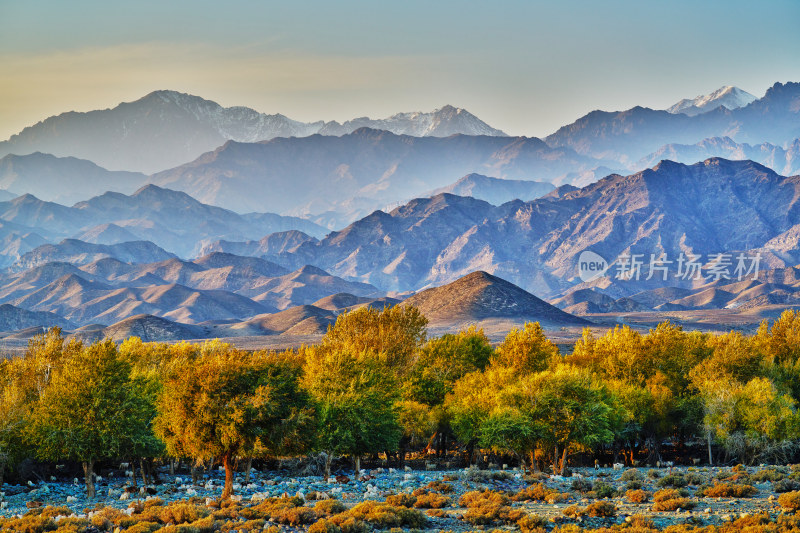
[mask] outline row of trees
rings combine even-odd
[[[219,342],[167,345],[130,339],[118,346],[109,340],[85,346],[76,341],[65,342],[57,328],[31,341],[25,356],[0,362],[0,471],[30,456],[49,461],[75,460],[83,464],[88,495],[94,496],[93,471],[96,460],[170,457],[222,462],[227,475],[223,496],[231,495],[235,461],[239,459],[324,452],[326,477],[336,456],[352,456],[357,471],[363,454],[435,447],[441,452],[453,438],[470,457],[478,448],[513,454],[529,467],[564,470],[572,453],[611,450],[630,464],[636,455],[658,460],[662,442],[699,440],[718,443],[727,455],[745,461],[789,458],[800,435],[800,314],[788,310],[770,328],[765,322],[755,335],[687,333],[667,322],[645,334],[621,326],[598,338],[587,330],[570,355],[563,356],[535,322],[512,332],[496,347],[476,328],[428,339],[425,319],[414,307],[396,307],[384,310],[364,309],[341,315],[319,345],[283,352],[244,352]]]

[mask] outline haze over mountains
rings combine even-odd
[[[382,120],[358,119],[344,123],[301,123],[243,108],[225,108],[197,97],[162,90],[111,110],[59,115],[28,129],[2,145],[2,149],[32,149],[28,155],[11,153],[0,160],[0,280],[0,330],[34,328],[38,325],[64,325],[85,336],[140,334],[171,339],[217,336],[314,335],[324,330],[342,310],[361,305],[394,305],[407,296],[443,328],[484,320],[509,325],[515,320],[537,319],[556,327],[579,327],[583,320],[572,316],[725,309],[735,313],[800,304],[800,83],[775,84],[761,99],[730,86],[661,111],[635,107],[625,112],[593,112],[544,139],[507,136],[463,110],[446,106],[432,113],[402,113]],[[609,274],[585,283],[577,277],[579,257],[589,250],[611,261],[626,254],[663,255],[698,254],[707,275],[713,254],[761,254],[763,278],[742,280],[713,279],[619,280]],[[156,162],[161,157],[183,157],[170,168],[151,174],[109,169],[127,161]],[[87,153],[70,153],[70,146],[82,147]],[[64,149],[57,158],[46,147]]]
[[[70,207],[52,202],[45,202],[28,193],[0,204],[0,267],[8,265],[36,247],[49,242],[55,244],[68,237],[96,245],[110,245],[133,241],[146,241],[148,245],[170,250],[170,254],[191,258],[208,242],[224,239],[235,240],[256,239],[272,233],[290,230],[301,230],[317,236],[323,236],[326,230],[310,221],[267,213],[252,213],[241,215],[225,209],[201,203],[184,193],[147,185],[130,195],[109,192],[76,204]],[[38,260],[34,254],[20,261],[23,267],[35,266]]]
[[[151,173],[180,165],[218,147],[229,140],[240,142],[257,142],[279,137],[303,137],[315,134],[328,135],[342,135],[366,127],[416,136],[447,136],[458,133],[470,135],[505,135],[502,131],[492,128],[465,110],[448,105],[430,112],[400,113],[384,119],[374,120],[363,117],[341,123],[334,122],[301,123],[280,114],[264,114],[246,107],[224,108],[215,102],[195,96],[168,90],[160,90],[151,93],[134,102],[122,103],[112,109],[98,110],[85,113],[69,112],[49,118],[20,132],[0,144],[0,155],[11,154],[24,155],[39,151],[59,156],[72,156],[93,161],[104,168]]]
[[[648,168],[666,157],[689,163],[711,157],[755,160],[787,176],[798,171],[797,140],[800,136],[800,83],[775,84],[758,100],[731,85],[704,96],[682,101],[667,112],[637,107],[621,112],[594,111],[544,139],[509,137],[464,110],[447,105],[431,113],[401,113],[383,120],[357,119],[343,123],[300,123],[279,115],[265,115],[244,107],[224,108],[208,100],[171,91],[158,91],[110,110],[61,114],[28,128],[0,145],[0,154],[13,153],[0,160],[0,184],[14,194],[31,193],[44,200],[69,204],[110,190],[129,194],[147,182],[186,192],[202,202],[239,212],[272,212],[309,218],[329,229],[338,229],[368,214],[451,185],[461,177],[475,173],[494,178],[585,185],[612,173],[626,174]],[[136,172],[112,172],[104,169],[160,171],[150,176]]]

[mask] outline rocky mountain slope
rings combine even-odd
[[[151,251],[135,249],[132,256],[130,247],[138,243],[105,246],[66,241],[60,245],[29,254],[16,270],[0,274],[0,303],[10,303],[27,310],[52,312],[82,326],[94,323],[110,324],[137,314],[148,314],[189,324],[211,321],[240,320],[314,302],[331,295],[344,292],[360,297],[379,297],[383,294],[371,285],[343,280],[315,267],[305,266],[293,272],[281,266],[262,259],[222,253],[212,253],[192,261],[184,261],[165,253],[154,262],[135,262],[131,259],[153,256]]]
[[[427,317],[432,327],[438,327],[468,324],[494,319],[507,319],[522,323],[526,321],[537,321],[547,327],[575,326],[588,325],[587,321],[564,312],[516,286],[504,280],[482,271],[476,271],[446,285],[424,290],[404,301],[402,305],[414,305]]]
[[[528,202],[512,201],[498,207],[479,200],[446,194],[415,200],[388,213],[377,212],[319,241],[301,244],[294,253],[283,255],[283,261],[318,265],[334,274],[372,284],[384,290],[408,291],[447,283],[477,269],[495,274],[536,294],[552,297],[581,281],[577,279],[577,261],[582,252],[590,249],[610,261],[624,253],[667,254],[675,260],[681,252],[701,255],[759,249],[782,234],[791,249],[791,229],[800,222],[800,177],[783,177],[756,163],[713,158],[690,166],[664,161],[650,169],[627,176],[613,175],[581,189],[567,191]],[[774,266],[784,266],[793,259],[773,256]]]

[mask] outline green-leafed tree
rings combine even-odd
[[[32,412],[27,430],[28,441],[34,444],[37,456],[46,460],[73,460],[82,462],[88,498],[94,497],[93,469],[96,460],[119,457],[130,443],[144,439],[150,432],[149,420],[141,419],[145,401],[137,395],[130,379],[130,365],[119,357],[114,342],[107,340],[72,353],[53,373],[48,384],[42,392]]]
[[[355,460],[355,469],[358,474],[361,454],[396,450],[401,434],[401,428],[398,421],[399,411],[397,403],[400,399],[396,378],[388,368],[385,356],[369,350],[357,351],[351,346],[339,348],[324,345],[318,348],[307,351],[303,383],[313,400],[317,414],[316,448],[326,454],[325,478],[329,478],[332,459],[338,455],[349,455]]]

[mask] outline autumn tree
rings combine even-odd
[[[43,391],[47,388],[54,373],[74,354],[82,349],[82,344],[74,340],[66,344],[59,328],[55,327],[42,334],[35,336],[29,340],[28,346],[23,356],[7,359],[0,362],[0,485],[5,470],[8,466],[24,458],[32,447],[25,441],[26,429],[29,425],[31,413]]]
[[[241,455],[252,455],[258,447],[263,451],[269,451],[295,430],[307,417],[308,403],[306,394],[299,388],[300,364],[294,359],[273,354],[248,354],[219,343],[207,343],[198,358],[186,358],[181,365],[175,367],[165,383],[158,402],[158,415],[155,422],[156,433],[166,442],[168,451],[175,456],[186,456],[202,460],[220,457],[225,469],[225,484],[221,498],[228,498],[233,492],[234,459]]]
[[[544,371],[552,362],[560,359],[558,347],[545,336],[544,331],[538,322],[527,322],[522,329],[514,328],[509,332],[502,343],[497,347],[495,364],[510,368],[519,373],[528,373]]]
[[[36,455],[45,460],[73,460],[82,462],[88,498],[94,498],[93,470],[96,460],[119,457],[131,442],[143,438],[150,432],[149,421],[140,419],[143,400],[137,396],[130,380],[130,365],[119,357],[115,344],[110,339],[72,353],[53,373],[49,382],[42,392],[33,410],[27,431],[29,441],[35,443]]]
[[[424,343],[427,333],[427,320],[416,307],[399,305],[379,310],[369,306],[343,313],[338,316],[335,324],[329,328],[321,344],[328,350],[352,350],[358,353],[370,352],[380,356],[388,369],[398,375],[406,374],[412,364],[415,351]]]

